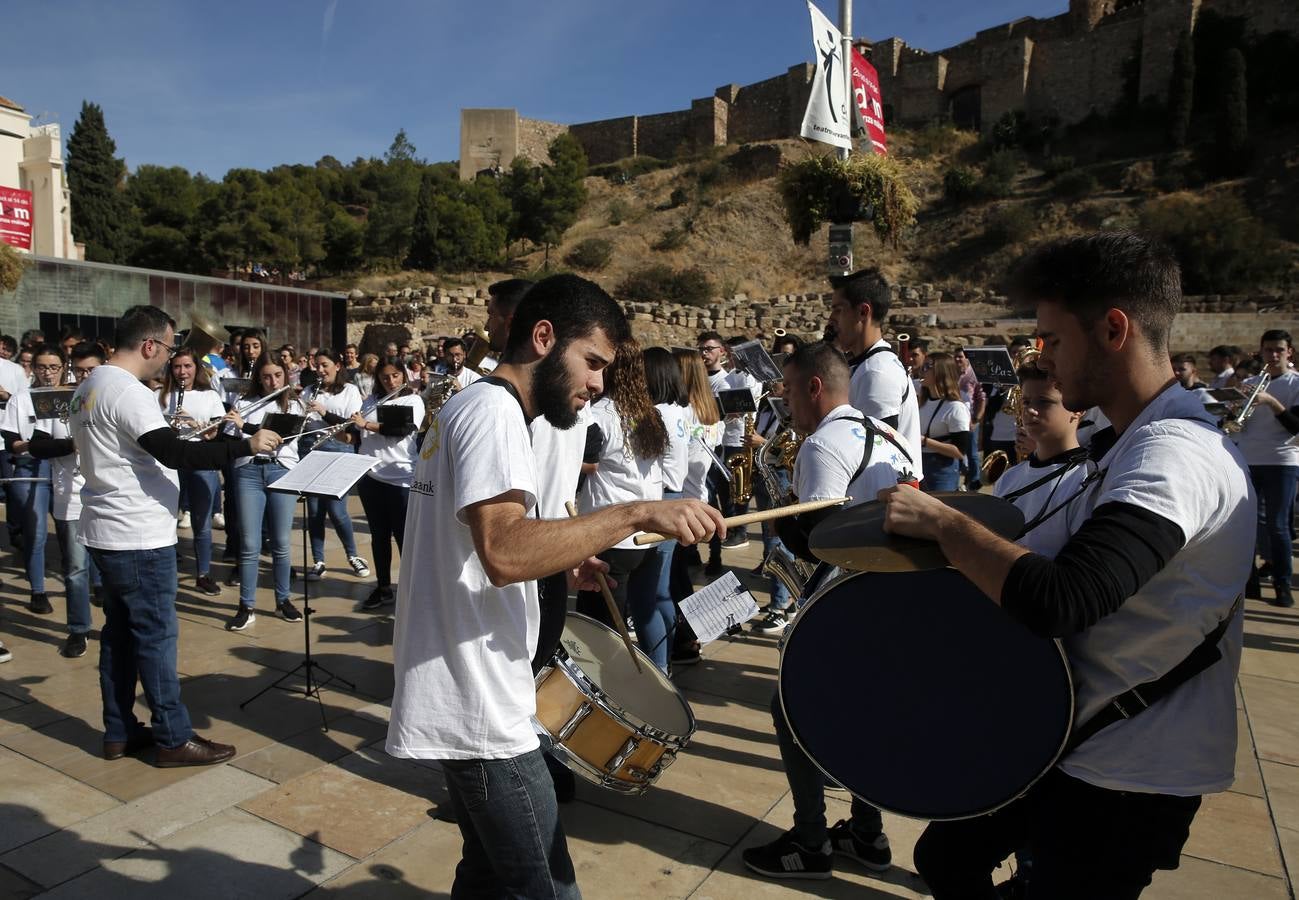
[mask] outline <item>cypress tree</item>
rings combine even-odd
[[[416,204],[409,254],[404,263],[406,268],[430,270],[437,267],[437,250],[435,245],[436,227],[434,204],[435,195],[432,172],[425,172],[422,177]]]
[[[114,263],[125,262],[129,247],[129,236],[133,233],[132,210],[124,191],[126,167],[122,159],[115,157],[116,147],[106,128],[102,109],[96,104],[83,101],[81,113],[69,136],[67,170],[71,199],[72,228],[75,239],[85,244],[87,260]]]
[[[1192,114],[1195,76],[1195,58],[1193,40],[1189,30],[1179,41],[1175,52],[1170,85],[1168,112],[1169,116],[1168,131],[1168,141],[1175,150],[1186,147]]]
[[[1223,101],[1218,136],[1218,158],[1219,170],[1224,174],[1238,173],[1248,166],[1248,121],[1246,63],[1242,52],[1237,48],[1232,48],[1224,55],[1223,68]]]

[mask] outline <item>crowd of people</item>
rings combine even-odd
[[[108,347],[67,331],[54,345],[38,334],[0,341],[7,527],[29,577],[32,613],[54,612],[44,585],[46,517],[53,513],[67,597],[66,657],[85,654],[95,605],[102,607],[100,662],[107,759],[156,748],[158,765],[215,764],[236,751],[194,734],[175,673],[177,569],[190,568],[199,594],[224,594],[213,570],[215,533],[224,529],[233,632],[255,626],[258,580],[268,571],[277,618],[300,622],[291,582],[326,575],[326,521],[332,524],[353,577],[375,580],[362,609],[393,608],[395,685],[387,748],[395,756],[440,759],[465,844],[456,893],[578,896],[555,803],[572,795],[572,778],[533,731],[534,677],[556,654],[569,607],[613,628],[629,625],[643,654],[666,675],[699,659],[699,643],[679,608],[749,537],[725,523],[751,503],[736,474],[745,471],[757,507],[850,496],[849,505],[882,500],[889,531],[939,542],[952,565],[1028,629],[1063,640],[1077,684],[1081,724],[1100,716],[1211,637],[1217,657],[1178,683],[1160,682],[1167,699],[1096,729],[1025,796],[988,817],[928,826],[915,862],[937,897],[991,896],[991,870],[1013,852],[1033,896],[1138,896],[1156,869],[1174,867],[1202,794],[1226,789],[1235,763],[1233,682],[1242,643],[1238,594],[1291,605],[1293,511],[1299,472],[1299,382],[1288,332],[1264,331],[1256,355],[1223,345],[1207,354],[1213,382],[1201,382],[1193,355],[1169,356],[1170,326],[1181,300],[1178,268],[1166,249],[1132,233],[1109,233],[1051,243],[1023,259],[1012,277],[1019,297],[1038,309],[1038,334],[1012,338],[1016,383],[982,382],[966,351],[886,338],[892,286],[875,268],[837,277],[824,336],[775,335],[766,346],[783,377],[764,383],[743,365],[743,337],[703,331],[692,348],[641,347],[620,307],[599,286],[574,276],[492,284],[483,334],[439,339],[422,351],[393,341],[376,354],[270,345],[263,331],[177,341],[174,321],[153,306],[128,309]],[[893,859],[879,810],[855,797],[848,820],[826,821],[826,777],[793,737],[778,695],[772,701],[773,727],[794,804],[793,826],[776,841],[743,851],[746,867],[771,878],[830,878],[837,856],[883,871]],[[310,499],[305,510],[312,560],[295,574],[288,550],[296,497],[269,489],[306,454],[363,453],[375,462],[355,487],[370,530],[369,559],[361,556],[346,501]],[[749,629],[782,636],[804,604],[839,574],[813,556],[808,536],[829,511],[776,518],[762,529],[763,552],[789,554],[813,573],[800,585],[772,576],[769,603]],[[1022,510],[1026,525],[1016,542],[1001,539],[941,501],[942,492],[989,489]],[[32,398],[63,384],[75,389],[64,415],[37,416]],[[718,394],[749,391],[754,412],[723,414]],[[138,680],[152,715],[147,727],[132,712]],[[193,560],[179,561],[177,528],[190,530]],[[633,540],[642,530],[670,538],[647,548]],[[999,453],[1015,463],[996,473],[982,461]],[[425,388],[450,388],[431,408]],[[404,553],[394,580],[392,544]]]

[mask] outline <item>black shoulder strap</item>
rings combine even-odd
[[[848,483],[850,485],[857,480],[869,464],[873,453],[873,441],[870,435],[877,435],[883,438],[899,450],[911,465],[916,464],[910,453],[902,443],[888,433],[875,427],[870,421],[863,417],[844,417],[834,421],[848,421],[862,425],[867,433],[862,460],[857,469],[851,477]]]

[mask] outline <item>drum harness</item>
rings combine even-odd
[[[1171,694],[1181,685],[1207,669],[1223,657],[1219,645],[1243,603],[1242,594],[1237,596],[1228,613],[1185,658],[1162,676],[1134,687],[1113,698],[1087,721],[1074,727],[1061,759],[1102,730],[1123,719],[1129,719]],[[1116,442],[1112,428],[1107,428],[1096,435],[1087,454],[1075,454],[1056,471],[1006,495],[1003,499],[1011,500],[1028,493],[1055,478],[1060,480],[1075,467],[1101,458]],[[1039,513],[1023,527],[1020,537],[1039,526],[1068,506],[1107,474],[1108,469],[1094,468],[1073,494],[1056,506],[1049,508],[1055,487]]]

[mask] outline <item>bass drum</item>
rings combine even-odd
[[[1068,742],[1074,714],[1074,695],[1067,661],[1058,641],[1040,638],[1012,619],[956,570],[903,573],[858,573],[826,585],[799,613],[786,638],[779,669],[780,701],[794,738],[825,775],[874,807],[909,817],[932,820],[962,819],[988,813],[1018,797],[1053,766]]]

